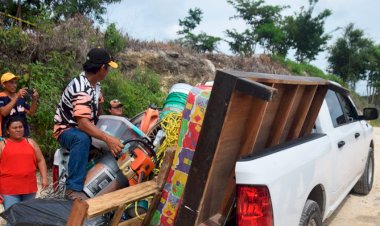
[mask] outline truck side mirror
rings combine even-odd
[[[378,110],[375,108],[364,108],[363,111],[363,116],[359,118],[366,120],[374,120],[378,118]]]

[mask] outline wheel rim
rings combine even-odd
[[[152,142],[154,140],[157,133],[161,128],[160,123],[161,123],[160,119],[155,125],[153,125],[147,133],[146,135],[151,139]]]
[[[373,167],[373,163],[372,158],[370,158],[368,164],[368,170],[367,168],[368,172],[368,180],[367,182],[369,186],[371,186],[373,177],[373,169],[372,171]]]
[[[308,221],[308,226],[317,226],[317,223],[315,219],[313,218],[314,219],[310,219],[309,223]]]

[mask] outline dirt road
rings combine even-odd
[[[380,127],[376,127],[378,128],[374,128],[375,134],[375,163],[374,184],[372,189],[369,195],[365,196],[352,195],[348,195],[344,201],[329,219],[325,223],[329,226],[380,226]]]

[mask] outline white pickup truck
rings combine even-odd
[[[362,115],[358,115],[356,108],[349,96],[329,90],[320,111],[311,136],[292,141],[275,147],[261,155],[253,154],[240,159],[236,164],[237,204],[237,222],[238,226],[247,225],[255,225],[266,226],[273,225],[280,226],[307,225],[318,226],[333,213],[349,192],[353,192],[365,195],[369,193],[372,187],[374,174],[374,149],[373,130],[366,120],[376,119],[378,115],[377,110],[373,108],[365,108]]]

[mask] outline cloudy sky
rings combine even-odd
[[[109,23],[115,22],[117,26],[122,32],[127,33],[132,37],[144,40],[156,40],[163,41],[178,38],[176,33],[180,28],[177,21],[187,16],[190,8],[199,7],[203,12],[203,19],[195,31],[203,31],[210,35],[226,38],[224,32],[225,30],[234,28],[238,30],[243,30],[245,26],[244,22],[239,20],[230,20],[229,18],[237,13],[235,10],[226,0],[123,0],[121,3],[110,5],[105,19]],[[330,40],[329,45],[333,43],[336,37],[342,35],[342,30],[333,31],[339,27],[345,27],[348,23],[353,22],[356,28],[364,30],[366,36],[372,38],[376,43],[380,44],[380,0],[319,0],[315,10],[316,13],[320,12],[325,9],[332,9],[332,15],[326,20],[325,31],[331,33],[334,38]],[[298,12],[301,6],[308,6],[308,0],[265,0],[266,4],[281,5],[288,5],[291,7],[283,12],[286,15],[292,14],[296,11]],[[326,53],[321,53],[316,60],[311,63],[325,70],[327,66]],[[229,53],[228,46],[225,42],[221,42],[219,48],[222,52]]]

